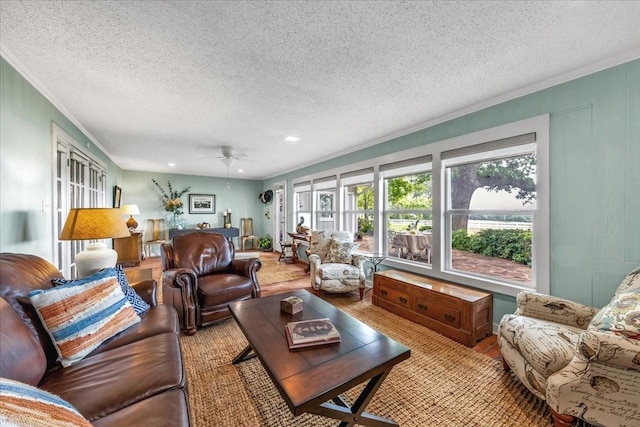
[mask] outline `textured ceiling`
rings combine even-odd
[[[122,169],[225,177],[227,170],[216,157],[220,146],[229,146],[243,155],[231,168],[232,177],[266,178],[354,150],[452,114],[594,64],[640,56],[640,2],[450,1],[446,2],[376,1],[235,2],[173,1],[4,1],[0,2],[0,45],[3,55],[98,143]],[[283,141],[288,134],[301,138],[296,144]]]

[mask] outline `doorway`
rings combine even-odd
[[[274,207],[273,230],[274,240],[273,244],[274,250],[281,252],[282,250],[280,243],[286,241],[288,237],[287,232],[287,214],[286,191],[286,187],[285,183],[280,183],[273,186],[274,195]]]

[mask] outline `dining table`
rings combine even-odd
[[[415,233],[408,232],[404,233],[399,233],[397,238],[400,239],[408,250],[406,258],[415,260],[426,259],[430,264],[431,255],[432,237],[432,233]]]

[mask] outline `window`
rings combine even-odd
[[[330,230],[336,228],[337,203],[336,196],[336,176],[332,176],[313,181],[313,190],[316,198],[315,202],[314,217],[314,230]]]
[[[445,172],[445,269],[454,272],[467,274],[519,285],[532,286],[532,253],[536,206],[536,147],[533,133],[445,152],[441,155]]]
[[[374,204],[375,200],[373,176],[373,168],[367,168],[367,169],[340,174],[340,181],[343,196],[342,198],[343,204],[341,229],[347,231],[351,232],[359,243],[359,250],[367,252],[374,252]]]
[[[312,224],[311,218],[312,214],[311,191],[311,185],[309,181],[296,184],[294,184],[294,216],[296,220],[296,224],[299,224],[311,228]]]
[[[383,177],[384,199],[383,221],[386,228],[385,242],[384,246],[387,255],[419,263],[430,264],[433,243],[432,234],[432,191],[431,156],[425,156],[391,164],[381,165],[380,170]]]
[[[549,293],[549,115],[542,115],[531,118],[395,152],[347,166],[301,178],[307,180],[304,186],[294,185],[299,213],[313,219],[312,230],[320,230],[337,227],[363,237],[361,250],[386,253],[385,265],[515,297],[521,289]]]

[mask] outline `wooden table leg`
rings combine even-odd
[[[354,426],[355,424],[376,427],[400,426],[394,420],[364,412],[365,407],[370,401],[390,371],[387,370],[371,379],[356,400],[350,407],[342,397],[337,396],[332,399],[333,403],[324,402],[314,409],[307,412],[335,419],[341,420],[340,427]]]
[[[232,364],[237,364],[247,360],[249,360],[256,357],[256,353],[250,354],[253,350],[251,346],[249,345],[239,354],[233,359]]]

